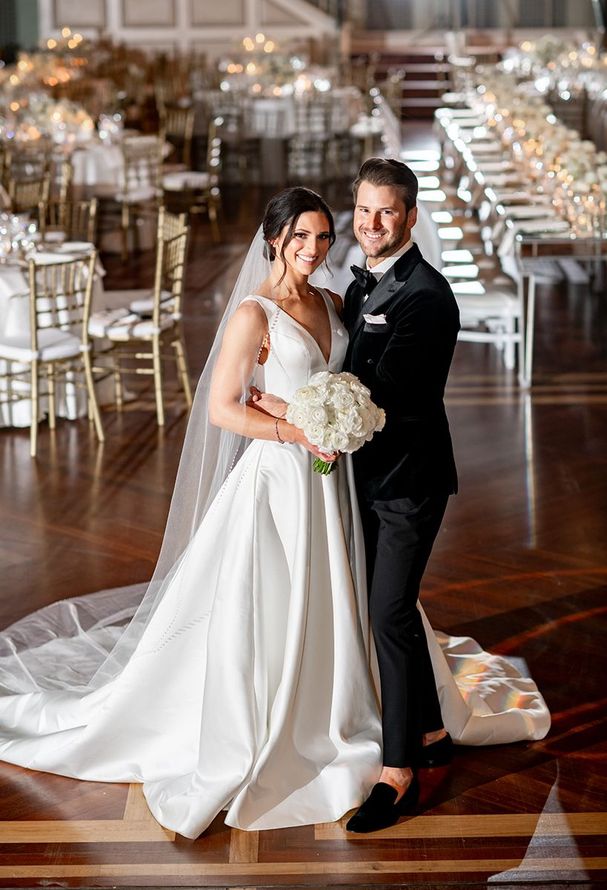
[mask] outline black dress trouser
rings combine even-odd
[[[361,502],[361,514],[366,548],[370,619],[377,652],[381,686],[384,765],[403,768],[414,766],[422,741],[422,734],[442,728],[443,722],[425,632],[417,604],[421,580],[446,508],[448,495],[437,495],[415,501],[409,498],[385,501]]]

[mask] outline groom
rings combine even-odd
[[[371,158],[364,163],[354,184],[354,234],[367,258],[366,268],[351,267],[355,278],[345,294],[344,321],[351,337],[344,369],[352,372],[370,389],[373,400],[386,410],[386,427],[353,456],[367,557],[370,617],[377,652],[381,685],[384,764],[379,783],[346,826],[349,831],[366,832],[386,827],[415,806],[419,795],[416,767],[445,765],[451,758],[451,739],[444,730],[432,666],[417,602],[421,580],[450,495],[457,491],[457,478],[443,394],[459,328],[457,303],[445,278],[424,260],[410,233],[417,219],[417,177],[405,164],[393,159]]]

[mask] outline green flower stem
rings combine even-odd
[[[332,471],[336,462],[328,462],[323,460],[319,458],[314,459],[313,467],[314,471],[322,474],[323,475],[329,475]]]

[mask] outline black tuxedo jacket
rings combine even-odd
[[[382,278],[364,303],[362,290],[355,280],[347,289],[344,301],[344,321],[351,338],[343,369],[353,372],[370,390],[373,400],[386,411],[386,426],[353,455],[358,491],[367,501],[409,498],[419,499],[429,495],[457,492],[457,477],[449,428],[443,401],[445,385],[460,325],[458,307],[449,284],[443,276],[423,259],[415,243]],[[363,315],[385,315],[385,323],[372,324],[365,321]]]

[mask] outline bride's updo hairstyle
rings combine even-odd
[[[262,224],[264,243],[264,256],[272,262],[277,256],[273,246],[270,242],[279,238],[283,230],[288,226],[282,245],[279,257],[286,266],[284,258],[284,250],[293,237],[300,215],[306,212],[319,212],[325,215],[329,224],[330,246],[335,242],[336,237],[333,216],[327,204],[321,196],[308,188],[297,186],[282,191],[272,198],[267,205]]]

